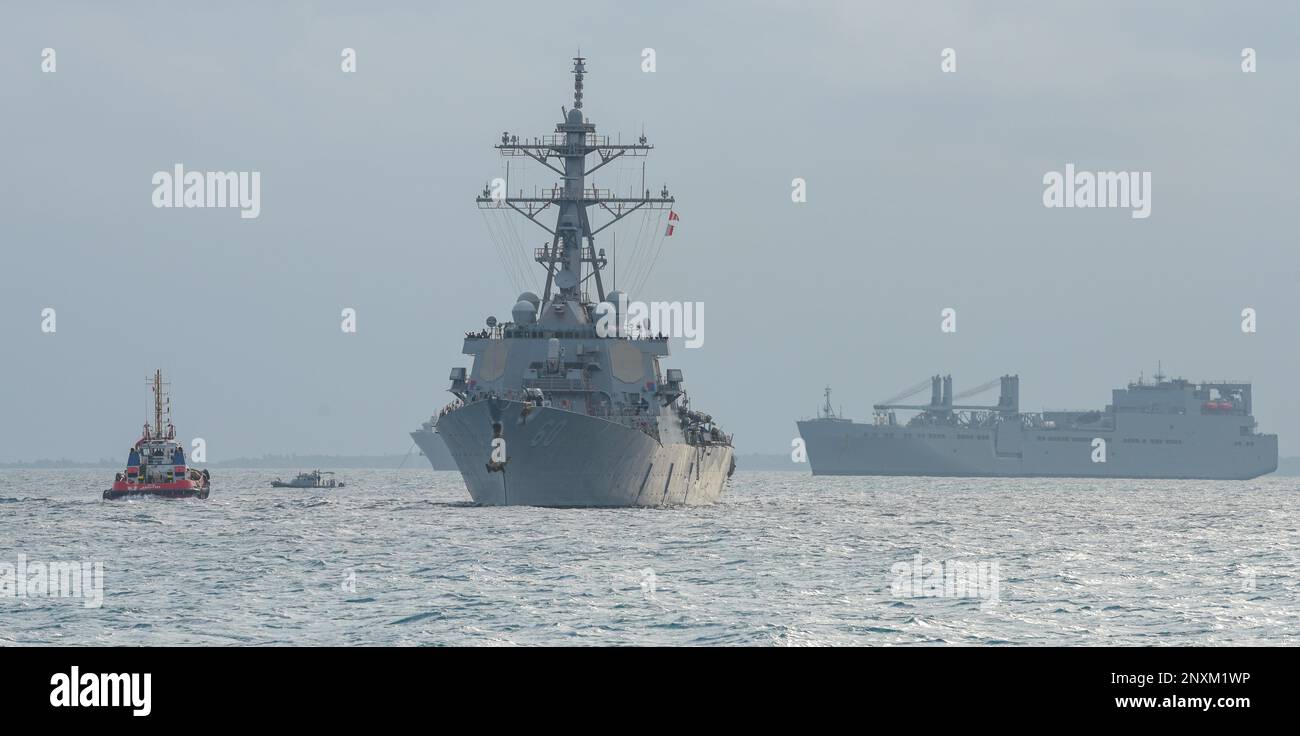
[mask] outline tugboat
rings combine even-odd
[[[300,473],[291,481],[285,482],[277,477],[270,485],[277,488],[345,488],[345,483],[337,481],[333,478],[323,479],[323,475],[335,475],[329,471],[324,472],[317,470]]]
[[[154,415],[152,427],[147,421],[140,439],[129,449],[126,471],[118,473],[111,488],[103,492],[104,500],[144,496],[155,496],[167,498],[191,498],[207,499],[210,491],[210,473],[205,469],[187,468],[182,445],[176,439],[175,427],[170,420],[170,403],[160,371],[156,371],[150,382],[154,396]]]

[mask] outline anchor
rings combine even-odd
[[[503,472],[508,462],[504,438],[502,438],[503,425],[501,419],[501,410],[503,402],[494,395],[488,399],[488,406],[492,424],[493,438],[489,460],[485,466],[488,472]],[[498,460],[499,455],[502,459]]]

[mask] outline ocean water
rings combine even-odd
[[[737,472],[721,504],[707,508],[608,510],[471,506],[458,474],[421,469],[339,471],[344,490],[272,490],[269,480],[295,470],[215,470],[210,500],[101,501],[111,470],[0,470],[0,565],[8,565],[10,586],[0,584],[0,644],[123,645],[983,645],[1292,645],[1300,634],[1299,479],[1278,477],[1236,482],[871,478],[816,478],[800,473]],[[15,594],[19,564],[102,562],[102,602],[97,608],[88,582],[81,598]]]

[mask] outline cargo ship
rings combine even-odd
[[[1246,480],[1275,471],[1278,460],[1277,435],[1259,433],[1253,413],[1251,383],[1244,381],[1206,381],[1197,384],[1181,378],[1168,378],[1157,371],[1152,382],[1142,378],[1112,392],[1112,402],[1102,410],[1020,412],[1018,375],[1007,375],[953,396],[952,376],[935,376],[875,406],[871,423],[855,422],[832,410],[827,388],[825,403],[815,418],[796,422],[814,475],[1173,478],[1178,479]],[[965,404],[961,401],[1000,385],[999,401],[992,405]],[[922,392],[928,384],[931,391],[929,404],[900,403]],[[906,421],[899,418],[899,411],[912,414]]]

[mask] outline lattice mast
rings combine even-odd
[[[174,435],[174,428],[171,422],[169,388],[171,384],[163,380],[160,370],[156,370],[154,375],[146,380],[151,389],[154,399],[152,426],[146,421],[144,434],[147,439],[171,439]]]
[[[598,135],[594,124],[583,117],[583,83],[586,72],[584,56],[573,57],[573,109],[562,108],[562,122],[556,125],[555,134],[526,140],[505,132],[496,148],[505,157],[528,156],[562,177],[562,185],[540,191],[540,196],[526,197],[522,191],[511,197],[509,192],[494,193],[490,184],[476,200],[479,207],[485,209],[511,208],[548,232],[552,242],[535,250],[534,257],[547,271],[543,303],[550,303],[554,289],[557,300],[587,303],[583,284],[594,277],[597,301],[604,301],[606,296],[601,275],[607,264],[604,250],[596,247],[596,235],[635,211],[670,209],[675,201],[665,185],[655,198],[647,188],[642,196],[618,196],[612,190],[586,187],[586,177],[622,156],[645,157],[652,148],[643,133],[636,144],[611,143],[607,135]],[[588,209],[599,207],[611,218],[594,229]],[[553,205],[558,210],[554,229],[539,219]],[[588,168],[587,158],[594,153],[600,160]]]

